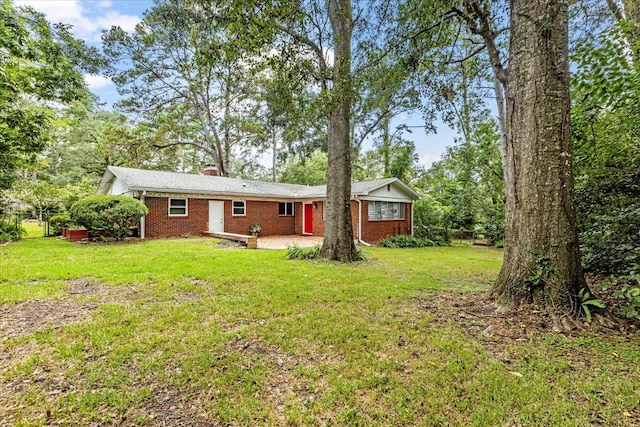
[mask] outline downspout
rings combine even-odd
[[[357,238],[358,243],[362,244],[366,246],[372,246],[368,243],[363,241],[362,238],[362,206],[361,201],[359,198],[355,197],[355,198],[358,203],[358,240]]]
[[[415,235],[414,234],[414,202],[412,202],[411,205],[410,213],[411,215],[411,236]]]
[[[143,239],[145,238],[145,221],[146,215],[140,218],[140,238]],[[146,207],[145,200],[146,191],[145,189],[142,193],[140,200]]]

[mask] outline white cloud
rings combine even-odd
[[[92,90],[100,89],[113,84],[112,80],[110,78],[98,75],[92,74],[84,74],[84,80],[88,87]]]
[[[440,154],[422,153],[419,156],[419,163],[426,166],[428,168],[436,161],[440,160]]]
[[[107,29],[111,28],[113,26],[118,26],[127,32],[131,32],[135,30],[135,26],[140,22],[140,18],[136,16],[130,15],[123,15],[118,12],[114,11],[109,11],[103,16],[98,18],[97,23],[100,28]]]
[[[88,2],[89,7],[85,7],[86,3],[76,0],[14,0],[14,6],[30,6],[40,12],[45,14],[50,22],[70,24],[73,26],[73,32],[75,36],[88,42],[96,42],[100,40],[101,31],[115,25],[120,25],[125,31],[132,31],[140,20],[137,16],[124,14],[112,9],[113,5],[111,1]]]

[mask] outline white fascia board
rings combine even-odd
[[[393,179],[395,180],[385,183],[384,183],[365,192],[357,193],[356,196],[367,196],[367,195],[384,187],[387,185],[396,185],[405,191],[414,196],[416,201],[422,198],[419,193],[418,193],[406,184],[397,178]],[[360,198],[364,200],[364,198],[360,197]]]
[[[362,196],[357,198],[361,199],[359,200],[376,201],[398,202],[409,203],[414,203],[415,199],[405,198],[384,197],[374,196]]]
[[[107,194],[112,183],[115,178],[115,176],[112,171],[108,168],[107,168],[98,186],[98,188],[96,192],[97,195],[103,195]]]
[[[180,197],[206,199],[215,198],[225,200],[240,200],[263,201],[299,201],[302,199],[292,197],[271,195],[267,196],[251,194],[235,193],[195,193],[187,191],[183,191],[174,189],[148,189],[135,188],[134,191],[146,191],[146,197]]]

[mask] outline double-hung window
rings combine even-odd
[[[232,215],[235,216],[245,216],[246,214],[246,202],[243,200],[236,200],[232,201]]]
[[[279,205],[279,215],[282,216],[293,216],[294,214],[294,203],[292,202],[280,202]]]
[[[170,198],[168,202],[169,204],[169,216],[188,216],[188,206],[187,199]]]
[[[398,202],[372,201],[368,201],[368,214],[369,220],[401,220],[405,219],[405,204]]]

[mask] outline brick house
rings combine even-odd
[[[326,186],[312,186],[245,180],[217,176],[215,168],[206,169],[203,175],[137,169],[109,166],[102,177],[97,194],[127,195],[140,199],[148,208],[150,213],[141,220],[140,233],[141,238],[174,237],[188,234],[201,235],[204,231],[249,234],[250,225],[259,224],[262,229],[261,236],[302,234],[324,236],[324,206],[326,198]],[[364,242],[375,242],[388,235],[412,234],[413,224],[413,202],[420,198],[417,193],[397,178],[389,178],[352,183],[351,209],[354,238]]]

